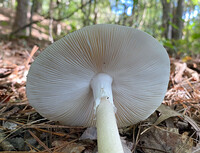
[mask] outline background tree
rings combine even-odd
[[[172,31],[172,38],[176,40],[177,40],[181,39],[182,35],[183,23],[184,21],[182,17],[183,17],[184,4],[184,0],[178,0],[177,5],[177,6],[178,7],[174,8],[174,13],[173,18],[174,16],[173,21],[174,25]]]
[[[28,17],[27,19],[28,8],[29,0],[17,0],[17,6],[15,20],[13,26],[13,31],[14,31],[21,28],[25,25],[27,24]],[[26,29],[24,29],[20,30],[17,34],[18,35],[26,35],[27,33],[26,34]]]
[[[162,19],[163,35],[165,39],[167,39],[171,40],[172,36],[172,25],[169,23],[172,23],[172,19],[173,15],[172,10],[172,6],[173,6],[171,1],[167,0],[161,0],[163,9],[162,14],[163,12]]]
[[[159,1],[151,0],[103,0],[72,0],[74,1],[66,0],[44,0],[46,1],[38,0],[17,0],[15,5],[12,3],[16,0],[10,0],[4,1],[0,0],[0,6],[7,8],[12,8],[16,6],[16,16],[13,28],[14,34],[20,30],[23,35],[25,35],[25,30],[28,26],[31,34],[35,37],[36,33],[40,33],[40,38],[51,38],[49,39],[52,43],[54,38],[56,40],[59,38],[82,27],[94,24],[117,24],[137,28],[146,32],[153,36],[161,42],[162,42],[169,52],[171,56],[185,56],[189,55],[196,56],[200,51],[198,44],[200,44],[199,39],[199,24],[200,0],[157,0]],[[28,9],[28,4],[30,4],[30,9]],[[28,17],[26,13],[30,14]]]
[[[37,13],[41,14],[40,13],[42,10],[42,0],[32,0],[33,5],[32,3],[33,7],[32,5],[33,9],[33,12]]]

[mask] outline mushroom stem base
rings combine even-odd
[[[121,142],[119,134],[115,116],[113,105],[105,98],[107,97],[105,97],[101,98],[101,101],[97,109],[97,129],[97,133],[98,151],[100,153],[124,153]]]

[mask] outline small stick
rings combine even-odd
[[[51,133],[51,134],[63,137],[67,135],[65,132],[65,134],[63,133],[59,133],[46,130],[38,128],[35,128],[36,130],[41,131],[47,133]]]
[[[52,125],[48,124],[50,125],[46,124],[38,124],[36,125],[26,125],[25,128],[70,128],[79,129],[83,129],[87,127],[75,127],[71,126],[57,125]]]
[[[138,133],[136,137],[135,143],[132,150],[132,153],[135,152],[137,146],[139,142],[139,138],[141,133],[140,134],[141,130],[141,121],[140,123]]]
[[[30,55],[25,64],[25,68],[28,69],[28,65],[31,59],[36,52],[39,48],[38,46],[34,45],[33,49],[32,50]]]
[[[29,130],[28,130],[31,135],[37,140],[35,141],[39,141],[37,142],[42,146],[50,153],[52,153],[52,151],[39,139],[34,133]]]

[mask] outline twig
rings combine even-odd
[[[42,146],[50,153],[52,153],[52,151],[39,139],[34,133],[29,130],[28,130],[31,135],[35,138],[38,143]]]
[[[67,135],[66,133],[59,133],[46,130],[38,128],[35,128],[36,130],[41,131],[47,133],[48,133],[59,136],[63,137]]]
[[[11,135],[23,127],[19,127],[15,129],[12,131],[12,132],[2,139],[0,140],[0,144],[1,143]]]
[[[11,36],[15,34],[28,27],[32,25],[33,24],[40,22],[41,22],[45,19],[49,17],[45,17],[44,19],[36,20],[23,26],[18,29],[17,29],[14,31],[10,33],[10,37]]]
[[[39,48],[38,46],[34,45],[33,49],[32,50],[30,55],[25,64],[25,68],[28,69],[28,65],[31,59],[36,52]]]
[[[141,128],[141,121],[140,123],[138,133],[136,138],[134,146],[133,145],[132,153],[135,152],[137,145],[139,141],[139,139]]]
[[[191,124],[194,129],[196,130],[197,134],[197,135],[200,139],[200,128],[195,121],[191,118],[185,115],[184,114],[184,119]]]
[[[87,127],[74,127],[62,125],[51,125],[45,124],[41,125],[43,124],[40,124],[36,125],[26,125],[25,128],[68,128],[79,129],[83,129]]]
[[[33,148],[34,149],[39,152],[40,152],[40,150],[33,146],[29,143],[26,141],[24,141],[29,147],[31,150]]]
[[[20,129],[25,127],[26,125],[25,124],[15,129],[9,134],[7,136],[0,140],[0,144],[1,143],[10,136],[14,133]],[[48,120],[45,118],[43,118],[29,123],[27,124],[30,125],[36,123],[43,120]]]
[[[19,108],[17,107],[15,107],[9,111],[5,113],[4,117],[7,118],[19,111]]]
[[[5,106],[0,105],[2,106],[0,107],[2,107],[0,111],[0,112],[1,117],[2,115],[5,111],[11,107],[8,102]]]
[[[138,145],[138,147],[147,149],[151,150],[158,151],[166,153],[169,153],[167,152],[166,151],[155,148],[147,147]]]
[[[8,100],[8,98],[12,96],[14,93],[15,92],[12,92],[8,94],[0,103],[1,104]]]

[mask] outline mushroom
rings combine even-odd
[[[88,127],[97,126],[97,140],[99,153],[122,153],[123,151],[118,131],[118,127],[126,126],[137,123],[149,117],[161,104],[167,89],[169,77],[170,67],[168,54],[161,44],[151,36],[146,33],[139,30],[128,27],[116,25],[108,25],[96,25],[85,27],[68,35],[52,44],[43,51],[34,61],[29,71],[27,79],[27,96],[31,105],[43,116],[51,120],[58,121],[63,124],[74,126],[84,126]]]

